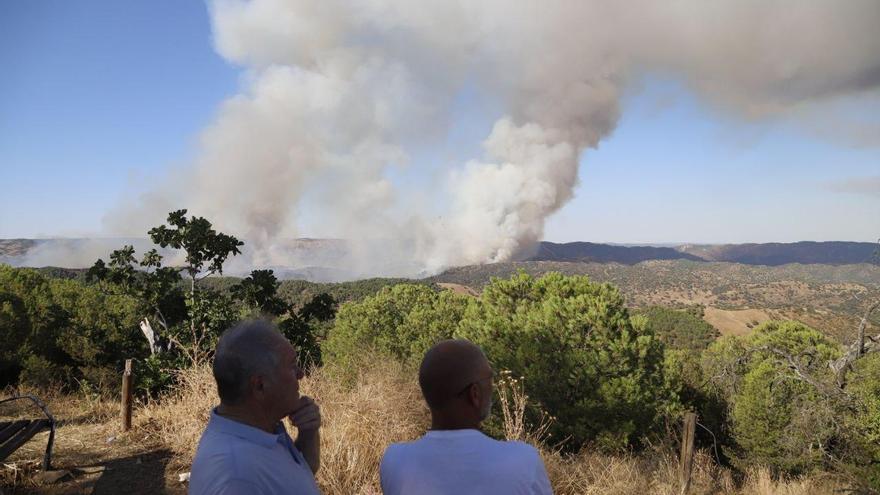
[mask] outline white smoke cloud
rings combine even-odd
[[[209,5],[218,53],[247,70],[247,90],[224,103],[214,123],[202,134],[200,155],[191,168],[174,177],[147,205],[174,204],[209,218],[221,228],[253,243],[247,262],[261,266],[305,263],[276,246],[280,239],[301,235],[296,224],[306,190],[319,187],[325,191],[316,207],[339,236],[351,240],[346,269],[359,275],[417,275],[456,265],[508,260],[542,239],[545,219],[573,197],[581,153],[612,133],[620,112],[620,99],[627,86],[652,71],[675,74],[710,101],[747,119],[785,114],[827,99],[880,88],[880,2],[869,0],[663,2],[549,1],[416,2],[401,0],[214,0]],[[420,167],[409,159],[412,146],[430,146],[443,138],[453,122],[451,104],[467,84],[497,98],[503,110],[484,142],[485,155],[450,168],[444,193],[446,214],[440,221],[419,205],[404,204],[385,171],[391,166]],[[131,226],[141,207],[127,208],[109,222]],[[167,212],[157,211],[152,224],[159,223]]]
[[[61,266],[68,268],[90,268],[98,258],[103,258],[107,262],[109,253],[126,245],[132,245],[137,251],[136,256],[139,261],[142,253],[155,247],[147,238],[50,238],[35,240],[33,246],[16,255],[0,255],[0,262],[14,266],[35,267]],[[165,259],[166,264],[179,265],[185,261],[180,254],[168,249],[158,249]]]

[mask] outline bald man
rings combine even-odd
[[[315,495],[319,493],[314,476],[319,467],[320,449],[319,430],[321,419],[318,407],[311,398],[299,395],[299,380],[303,377],[294,348],[274,326],[266,321],[256,320],[244,322],[224,333],[218,342],[213,364],[213,371],[221,404],[211,412],[210,420],[202,436],[192,465],[189,489],[190,495],[269,495],[284,494]],[[299,431],[295,442],[289,437],[282,421],[285,417]]]
[[[494,373],[486,357],[480,348],[467,340],[447,340],[437,344],[426,353],[419,371],[419,384],[432,416],[432,429],[416,441],[390,445],[383,456],[380,469],[381,483],[384,495],[552,494],[552,490],[542,461],[537,451],[527,443],[496,441],[478,430],[491,411]]]

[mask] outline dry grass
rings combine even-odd
[[[322,408],[322,464],[318,480],[323,492],[329,494],[379,494],[378,465],[385,447],[391,443],[420,437],[430,422],[414,378],[408,378],[398,366],[385,364],[364,366],[356,383],[346,387],[323,369],[314,370],[302,383],[302,392],[315,398]],[[522,384],[508,379],[498,385],[508,438],[528,441],[540,449],[556,494],[679,494],[676,455],[668,448],[658,448],[643,454],[610,456],[587,450],[575,456],[565,455],[545,447],[540,441],[542,426],[526,425],[520,412],[528,399],[522,392]],[[218,401],[209,368],[198,368],[182,373],[180,386],[176,392],[137,411],[135,426],[138,434],[162,443],[178,455],[182,467],[190,461],[211,409]],[[696,457],[690,494],[819,495],[833,493],[841,488],[832,480],[819,477],[788,480],[774,480],[767,469],[748,473],[738,485],[729,470],[718,467],[707,452],[699,452]]]
[[[112,465],[118,476],[112,487],[126,486],[131,477],[142,476],[141,484],[149,482],[150,475],[166,493],[183,493],[186,487],[177,482],[177,473],[187,471],[212,407],[219,401],[209,367],[182,371],[178,389],[158,401],[139,405],[134,414],[134,430],[124,435],[119,434],[118,402],[107,398],[40,393],[61,423],[57,434],[55,465],[67,468],[100,464]],[[322,466],[317,478],[325,494],[379,494],[378,466],[385,448],[391,443],[415,439],[424,433],[430,422],[414,377],[392,363],[363,365],[356,383],[345,385],[324,369],[316,369],[301,383],[302,393],[314,397],[322,409]],[[549,417],[540,425],[529,425],[522,414],[528,399],[520,382],[505,374],[497,385],[504,428],[507,439],[523,440],[539,447],[556,494],[566,495],[583,494],[679,494],[676,453],[669,447],[659,447],[637,455],[606,455],[587,449],[577,455],[566,455],[546,447],[542,441]],[[843,487],[828,476],[783,480],[774,479],[767,469],[754,470],[737,483],[729,470],[717,466],[707,452],[697,452],[690,494],[820,495],[840,492]],[[102,486],[93,478],[81,478],[67,484],[68,491],[55,491],[35,486],[28,480],[37,465],[45,445],[44,433],[19,451],[0,468],[0,486],[14,488],[10,493],[90,493],[88,486]],[[162,451],[170,451],[173,456],[156,475],[142,471],[139,457]],[[21,409],[6,409],[0,412],[6,418],[31,414]],[[119,464],[119,459],[129,459],[129,468]],[[156,486],[136,493],[155,493]]]
[[[402,379],[403,373],[396,365],[383,364],[364,367],[353,387],[344,386],[321,369],[317,369],[301,382],[301,393],[313,397],[322,408],[322,433],[321,468],[318,475],[318,481],[324,493],[352,494],[365,493],[379,493],[378,466],[385,447],[391,443],[415,439],[425,431],[429,423],[428,411],[423,405],[417,384],[412,380]],[[181,375],[180,386],[175,393],[145,407],[137,412],[135,427],[142,435],[162,442],[170,449],[188,462],[195,452],[199,438],[207,422],[210,409],[219,402],[210,368],[203,367],[185,371]]]
[[[736,335],[740,336],[750,334],[755,323],[764,323],[772,318],[764,311],[755,309],[726,310],[709,306],[705,308],[704,319],[710,324],[719,330],[722,335]]]

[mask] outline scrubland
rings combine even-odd
[[[50,397],[49,404],[63,422],[57,431],[56,468],[73,469],[97,465],[112,465],[120,459],[134,459],[133,466],[145,466],[158,456],[164,469],[153,482],[132,487],[132,478],[120,479],[110,471],[95,474],[77,473],[76,478],[57,485],[40,487],[27,480],[42,454],[46,434],[38,436],[4,465],[2,478],[7,493],[110,493],[125,486],[126,493],[157,493],[149,490],[159,488],[166,493],[185,493],[186,484],[179,482],[179,474],[186,473],[211,409],[218,401],[213,379],[207,366],[180,371],[178,387],[159,399],[137,405],[131,432],[119,434],[118,403],[107,399],[57,395]],[[325,369],[314,369],[302,383],[302,393],[317,399],[322,409],[322,464],[317,480],[326,494],[380,494],[378,467],[384,448],[391,443],[419,438],[429,424],[429,414],[422,401],[415,379],[398,364],[385,362],[363,363],[355,383],[343,383]],[[530,425],[517,419],[528,399],[514,381],[498,384],[501,397],[497,412],[506,437],[529,442],[540,450],[556,494],[679,494],[677,454],[674,434],[665,442],[638,453],[603,454],[586,447],[578,454],[564,454],[541,441],[541,425]],[[700,450],[695,458],[691,494],[783,494],[787,495],[830,494],[846,488],[845,483],[827,475],[792,478],[775,478],[767,468],[756,468],[741,476],[716,464],[711,450]]]

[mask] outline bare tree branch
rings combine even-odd
[[[755,351],[765,351],[771,353],[780,359],[780,363],[787,367],[793,374],[793,378],[809,384],[822,394],[831,397],[839,397],[846,394],[841,389],[834,387],[829,387],[824,383],[813,375],[804,365],[809,366],[809,363],[803,363],[801,359],[805,356],[811,358],[813,356],[809,353],[802,353],[796,357],[789,353],[781,349],[770,346],[762,346],[755,348]]]
[[[836,360],[829,362],[829,367],[835,374],[838,387],[843,388],[846,383],[846,375],[855,361],[866,354],[880,350],[880,335],[870,336],[865,335],[867,325],[870,315],[880,307],[880,301],[875,301],[867,310],[864,314],[860,322],[856,340],[849,346],[841,357]]]

